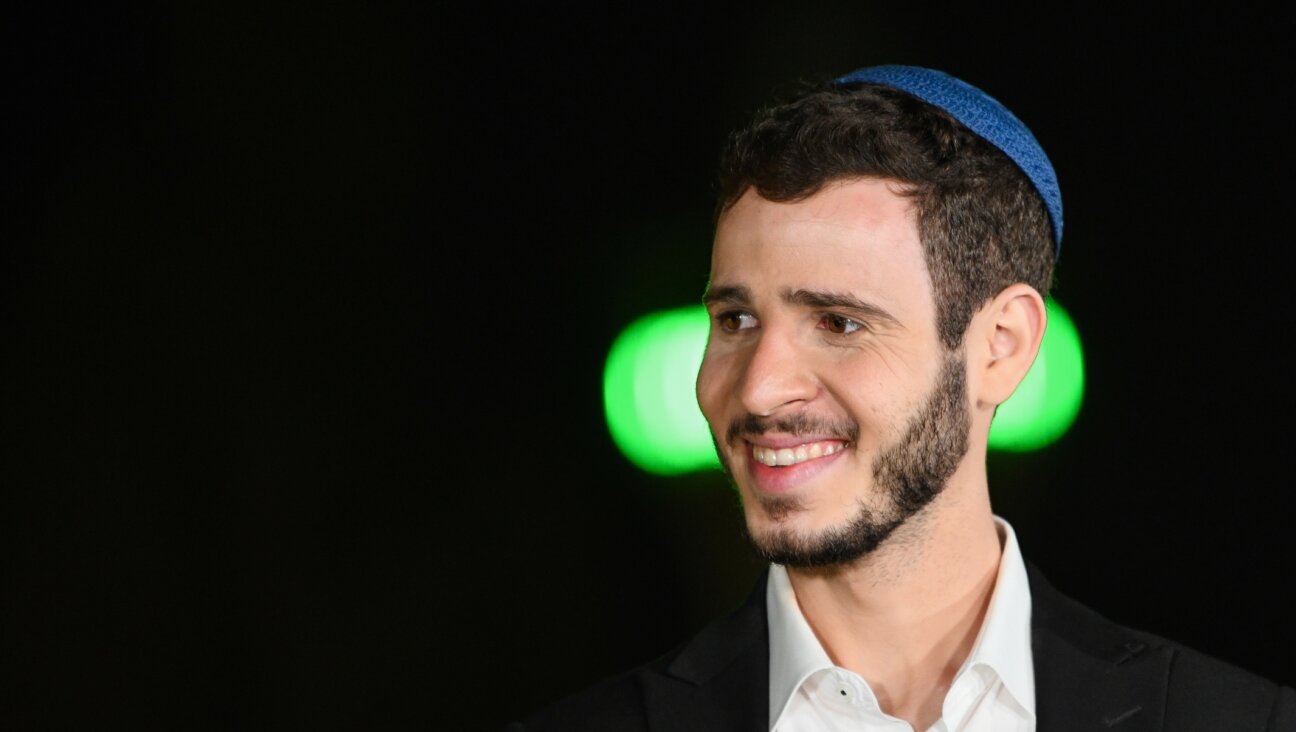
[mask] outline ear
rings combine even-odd
[[[1038,354],[1047,322],[1046,306],[1042,297],[1033,287],[1019,282],[1004,289],[974,316],[973,325],[976,336],[975,348],[977,356],[969,352],[970,362],[980,368],[980,373],[971,376],[977,392],[974,396],[978,404],[997,406],[1008,399],[1026,375]]]

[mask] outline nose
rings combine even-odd
[[[799,407],[812,400],[819,390],[808,358],[792,339],[774,330],[766,330],[752,346],[739,389],[739,396],[744,406],[752,415],[769,416],[785,409]]]

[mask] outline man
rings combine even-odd
[[[1296,730],[1296,692],[1164,639],[1115,625],[1055,591],[1021,556],[1011,527],[991,511],[985,464],[988,434],[995,409],[1013,393],[1036,357],[1046,324],[1045,302],[1062,234],[1061,198],[1051,164],[1029,130],[996,100],[948,74],[919,67],[883,66],[862,69],[761,113],[731,140],[723,160],[711,276],[704,299],[713,323],[696,390],[724,466],[742,499],[748,537],[771,568],[745,605],[662,658],[561,702],[514,729],[681,730]]]

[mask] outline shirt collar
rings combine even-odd
[[[1012,527],[1003,519],[995,515],[994,520],[1001,538],[1002,552],[996,583],[986,615],[971,652],[958,675],[978,665],[985,665],[993,670],[1013,697],[1030,715],[1034,715],[1034,682],[1030,640],[1031,600],[1025,566]],[[791,582],[783,565],[770,564],[766,596],[770,643],[769,718],[771,731],[775,727],[793,696],[805,680],[817,671],[835,666],[815,636],[799,608]]]
[[[781,564],[771,564],[768,577],[766,599],[770,646],[769,722],[773,730],[784,710],[803,681],[818,670],[833,667],[833,663],[816,638],[800,610],[786,570]]]
[[[995,588],[984,620],[972,650],[959,673],[978,665],[985,665],[992,669],[1017,703],[1032,717],[1035,711],[1034,669],[1031,648],[1031,600],[1026,569],[1013,529],[1004,519],[996,516],[995,520],[1002,543],[1002,554]]]

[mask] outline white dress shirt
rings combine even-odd
[[[1011,526],[998,516],[994,517],[1001,539],[1002,555],[991,602],[970,654],[956,675],[943,702],[942,716],[929,730],[936,732],[1034,732],[1036,727],[1033,666],[1030,641],[1031,602],[1025,566]],[[802,615],[785,568],[771,564],[766,596],[770,645],[770,730],[780,732],[849,730],[856,731],[915,732],[909,723],[883,712],[869,684],[856,673],[834,665]]]

